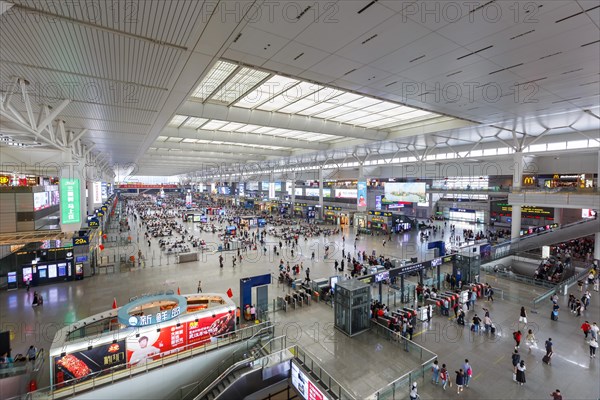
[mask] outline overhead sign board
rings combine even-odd
[[[80,183],[79,179],[66,179],[64,178],[59,181],[60,191],[61,224],[73,224],[81,222],[80,195]]]

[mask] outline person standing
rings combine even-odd
[[[37,349],[35,346],[31,345],[28,350],[26,354],[28,361],[32,361],[31,362],[35,361],[37,354]]]
[[[463,387],[465,379],[465,375],[463,369],[459,369],[461,370],[455,371],[456,375],[457,394],[459,394],[463,391]]]
[[[440,369],[438,361],[439,360],[435,360],[432,366],[432,383],[436,384],[436,386],[439,382],[440,373]]]
[[[199,279],[197,289],[197,293],[201,293],[202,291],[202,281],[200,280]]]
[[[518,350],[516,349],[515,349],[512,355],[512,357],[513,373],[516,374],[517,372],[517,367],[521,361],[521,358]],[[516,375],[514,379],[516,380]]]
[[[462,370],[464,374],[464,385],[465,387],[469,387],[469,383],[473,372],[468,359],[465,359],[465,362]]]
[[[410,400],[416,400],[420,398],[417,388],[417,382],[413,382],[411,388],[410,395],[409,393]]]
[[[593,337],[592,336],[588,342],[588,343],[590,351],[590,358],[595,358],[596,354],[596,349],[597,349],[599,344],[598,343],[597,339]]]
[[[597,340],[598,340],[598,334],[600,330],[596,322],[593,322],[590,329],[591,336]]]
[[[560,390],[559,389],[555,389],[555,391],[549,395],[554,399],[552,400],[563,400],[563,398]]]
[[[516,378],[517,384],[523,385],[526,381],[525,376],[525,372],[526,368],[524,359],[523,361],[522,359],[519,364],[516,368]]]
[[[493,296],[494,292],[492,287],[488,283],[487,294],[487,301],[493,302],[494,301]]]

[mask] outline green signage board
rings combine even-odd
[[[60,189],[60,197],[61,219],[62,224],[73,224],[81,222],[80,197],[80,183],[79,179],[66,179],[62,178],[59,183]]]

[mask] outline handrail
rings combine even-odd
[[[164,352],[156,355],[160,359],[154,360],[146,361],[144,365],[135,366],[127,365],[120,365],[106,369],[87,375],[84,381],[76,378],[53,384],[39,389],[31,393],[44,394],[53,399],[58,398],[75,395],[77,393],[95,389],[100,386],[114,382],[121,379],[130,378],[136,375],[149,372],[156,368],[173,363],[205,353],[210,350],[220,348],[224,345],[230,344],[245,340],[244,333],[255,331],[258,326],[265,325],[251,335],[248,339],[252,338],[261,332],[266,329],[272,328],[272,323],[265,322],[260,324],[251,326],[217,336],[212,337],[216,340],[200,346],[189,345],[179,349],[176,353]],[[12,400],[21,399],[20,395],[6,400]]]
[[[537,305],[551,296],[555,294],[560,292],[564,287],[568,289],[571,285],[580,280],[586,278],[590,271],[591,267],[586,268],[578,274],[574,275],[562,282],[556,285],[556,287],[537,297],[533,301],[533,305],[534,309],[537,308]]]
[[[256,351],[256,354],[260,354],[262,350],[266,348],[267,346],[271,345],[274,341],[278,339],[282,339],[282,343],[284,343],[285,344],[281,347],[285,348],[286,340],[286,336],[284,335],[283,335],[276,337],[272,338],[266,343]],[[271,350],[267,353],[271,353],[273,351]]]
[[[180,387],[180,391],[187,387],[193,386],[185,396],[181,396],[184,400],[187,396],[203,384],[207,380],[214,375],[214,373],[220,370],[225,364],[231,362],[233,359],[235,363],[236,351],[229,357],[223,360],[214,368],[210,372],[206,374],[202,380]],[[272,323],[268,322],[263,323],[268,325],[262,328],[246,340],[246,343],[260,334],[264,331],[268,329],[272,329],[273,327]],[[244,350],[248,351],[248,345]]]
[[[201,393],[194,397],[194,399],[200,399],[208,394],[216,386],[228,375],[236,370],[241,367],[250,365],[254,359],[252,357],[245,359],[236,363],[229,367],[210,383]],[[186,395],[181,399],[186,399],[188,395]],[[196,389],[195,386],[192,390]]]
[[[414,342],[404,337],[403,338],[406,342],[418,347],[421,349],[421,354],[420,359],[423,360],[423,350],[433,355],[419,366],[406,373],[388,384],[371,395],[366,398],[370,400],[375,399],[377,400],[385,398],[386,393],[391,391],[392,395],[392,398],[397,398],[396,394],[396,390],[404,385],[402,382],[406,380],[409,385],[413,381],[420,376],[424,377],[426,367],[439,357],[436,354]],[[376,324],[380,330],[388,331],[389,337],[396,334],[396,333],[378,322],[371,319],[371,324]]]

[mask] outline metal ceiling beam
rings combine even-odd
[[[172,142],[157,142],[152,145],[152,147],[162,149],[177,149],[201,152],[205,152],[207,151],[240,154],[253,154],[269,156],[277,156],[286,157],[291,155],[291,151],[281,150],[275,150],[255,147],[215,144],[198,144],[179,142],[178,143]]]
[[[46,127],[51,124],[54,119],[58,117],[58,115],[72,102],[65,98],[59,105],[52,109],[52,111],[38,124],[37,129],[38,134],[41,134]]]
[[[331,146],[327,143],[311,142],[302,140],[250,133],[230,132],[203,130],[201,129],[197,130],[185,128],[166,128],[161,132],[161,136],[175,137],[215,141],[230,143],[240,143],[258,145],[298,148],[314,150],[325,150]]]
[[[181,115],[187,115],[202,118],[214,119],[226,121],[285,129],[319,133],[342,137],[350,137],[375,140],[382,140],[387,138],[388,133],[384,131],[359,127],[300,115],[271,112],[256,109],[252,110],[239,107],[229,107],[222,105],[208,103],[204,104],[193,101],[187,101],[178,109],[177,113]]]
[[[170,151],[166,149],[162,149],[158,150],[150,150],[146,152],[145,156],[159,155],[164,156],[175,157],[179,158],[188,156],[192,158],[200,159],[205,158],[210,158],[226,160],[259,160],[261,161],[266,160],[266,157],[258,155],[244,154],[237,155],[235,154],[226,154],[215,152],[207,152],[185,151]]]

